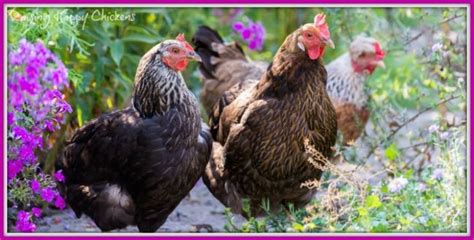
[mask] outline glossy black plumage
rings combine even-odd
[[[67,201],[78,217],[83,213],[91,217],[101,230],[107,231],[136,224],[141,232],[155,232],[166,220],[168,216],[195,185],[208,161],[211,152],[212,140],[208,128],[201,122],[198,105],[194,96],[186,87],[180,73],[171,70],[161,62],[161,55],[167,46],[180,43],[176,41],[168,40],[149,51],[141,60],[137,72],[132,106],[122,110],[100,116],[78,130],[66,144],[63,156],[58,165],[63,169],[66,179],[64,190]]]

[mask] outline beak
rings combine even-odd
[[[333,49],[335,48],[335,46],[332,40],[330,38],[328,39],[323,41],[326,45]]]
[[[375,65],[384,69],[386,68],[386,67],[383,61],[381,60],[379,61],[377,61]]]
[[[202,62],[202,60],[200,56],[194,51],[189,51],[187,55],[187,57],[189,60],[193,60],[198,62]]]

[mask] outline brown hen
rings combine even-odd
[[[288,36],[276,54],[271,64],[258,81],[246,81],[250,78],[236,79],[237,84],[225,92],[213,109],[210,121],[215,142],[215,150],[203,176],[204,181],[212,193],[225,205],[231,208],[233,212],[242,214],[242,199],[249,199],[251,215],[258,215],[262,213],[261,204],[266,200],[273,211],[283,205],[294,204],[297,208],[305,205],[312,197],[317,190],[302,187],[302,183],[311,180],[319,180],[323,171],[314,168],[309,161],[310,156],[305,151],[304,141],[308,139],[325,158],[331,157],[332,152],[331,148],[335,143],[337,127],[335,111],[326,92],[326,82],[327,74],[321,59],[326,45],[333,46],[325,20],[325,15],[316,15],[314,23],[304,25]],[[201,51],[197,50],[203,59],[201,70],[205,78],[209,76],[222,82],[225,78],[218,78],[217,72],[223,62],[217,64],[223,52],[219,53],[219,45]],[[242,51],[237,47],[239,59],[244,63]],[[206,58],[211,60],[206,65]],[[230,71],[229,76],[235,74]]]

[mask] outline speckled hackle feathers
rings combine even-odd
[[[136,224],[141,232],[154,232],[164,223],[168,216],[188,193],[200,177],[208,161],[211,151],[212,138],[207,127],[201,122],[197,100],[187,88],[180,73],[172,70],[162,62],[162,56],[168,47],[180,46],[183,35],[179,35],[176,40],[167,40],[154,47],[141,58],[136,74],[132,105],[124,109],[100,116],[76,131],[70,140],[66,142],[63,156],[58,162],[58,167],[63,170],[66,177],[64,188],[67,201],[78,217],[84,213],[90,217],[103,232]]]
[[[373,69],[365,70],[359,70],[355,61],[360,56],[373,54],[377,60],[382,60],[385,54],[381,49],[380,45],[375,39],[358,35],[350,45],[348,53],[342,55],[327,65],[328,77],[327,90],[335,107],[337,116],[338,127],[343,137],[343,143],[347,145],[355,141],[361,134],[364,130],[369,118],[370,114],[367,104],[368,100],[368,95],[364,86],[366,80]]]

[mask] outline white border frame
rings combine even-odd
[[[95,4],[23,4],[20,3],[16,4],[4,4],[4,37],[3,41],[4,45],[4,98],[3,112],[4,126],[4,153],[3,164],[4,178],[2,183],[7,183],[7,91],[7,63],[8,55],[7,50],[8,24],[8,8],[15,7],[28,7],[35,8],[58,7],[93,7],[98,8],[102,7],[133,8],[180,8],[205,7],[212,8],[225,7],[270,8],[300,8],[321,7],[344,8],[372,8],[376,7],[389,8],[411,8],[415,7],[424,8],[439,8],[443,7],[462,8],[466,8],[466,31],[467,35],[466,42],[466,63],[467,103],[467,143],[466,147],[467,179],[467,233],[183,233],[179,232],[155,233],[78,233],[74,232],[68,233],[14,233],[8,232],[7,205],[7,185],[3,186],[4,200],[3,204],[4,210],[4,236],[9,237],[120,237],[147,237],[154,236],[171,237],[176,236],[185,237],[202,236],[200,237],[237,236],[267,236],[290,237],[300,236],[303,237],[321,237],[325,236],[354,237],[366,236],[375,237],[389,237],[398,236],[405,237],[412,236],[416,237],[425,236],[443,236],[464,237],[471,236],[471,177],[470,154],[470,135],[471,131],[470,120],[470,99],[471,71],[470,67],[471,55],[471,36],[470,25],[471,21],[470,8],[470,4],[364,4],[299,4],[295,3],[267,4],[169,4],[165,3],[155,4],[115,4],[111,3]]]

